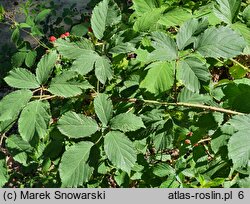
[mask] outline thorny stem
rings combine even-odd
[[[250,69],[242,64],[236,60],[231,58],[230,60],[234,63],[238,65],[245,70],[249,72],[250,72]]]
[[[40,100],[45,100],[52,99],[58,96],[54,95],[53,95],[51,96],[45,97]]]
[[[50,49],[49,47],[38,39],[32,35],[33,34],[29,32],[22,28],[18,28],[21,30],[31,36],[38,44],[46,49]],[[7,19],[10,20],[13,24],[12,24],[7,22],[0,22],[2,24],[10,26],[14,26],[12,25],[14,24],[16,27],[17,22],[14,21],[16,20],[10,19],[12,18],[6,16]]]
[[[217,107],[209,106],[201,104],[194,104],[190,103],[178,102],[174,103],[162,102],[151,100],[143,100],[134,98],[130,98],[128,99],[119,99],[121,100],[133,103],[141,102],[144,103],[160,105],[167,106],[178,106],[189,107],[201,109],[205,109],[206,110],[219,112],[224,113],[235,115],[244,115],[244,113],[239,112],[226,109]]]

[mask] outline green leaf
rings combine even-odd
[[[110,80],[113,78],[113,70],[111,68],[110,60],[108,58],[104,57],[99,57],[96,62],[95,65],[95,74],[98,80],[103,84],[105,84],[108,78],[109,81]]]
[[[46,17],[51,13],[51,9],[44,9],[40,12],[39,12],[35,18],[36,23],[37,22],[40,22],[44,20],[45,20]]]
[[[85,142],[80,142],[69,147],[64,153],[62,157],[61,162],[59,166],[59,170],[60,176],[62,183],[62,187],[76,187],[81,186],[86,182],[87,182],[92,174],[93,170],[93,168],[89,166],[88,161],[90,154],[91,149],[94,144],[92,142],[88,142],[84,141]]]
[[[28,166],[28,157],[27,153],[32,154],[32,151],[34,151],[30,144],[22,139],[20,136],[16,135],[12,135],[5,141],[7,142],[6,146],[9,152],[14,159],[16,161],[20,163],[25,166]]]
[[[228,154],[230,159],[232,159],[234,167],[234,169],[238,168],[239,167],[246,167],[250,159],[250,148],[249,143],[250,145],[250,139],[249,134],[250,136],[250,131],[249,129],[245,129],[238,132],[237,132],[230,137],[228,145]]]
[[[1,151],[0,153],[0,187],[4,187],[4,185],[8,182],[9,178],[7,166],[6,161],[6,157]]]
[[[163,12],[164,12],[165,8],[156,8],[151,11],[145,13],[137,19],[136,20],[134,25],[133,28],[136,32],[145,32],[149,30],[155,30],[156,26],[156,25],[158,21],[161,17]]]
[[[144,80],[141,82],[140,87],[141,88],[146,88],[146,90],[157,95],[163,92],[168,91],[170,90],[173,85],[174,81],[174,62],[156,62],[151,64],[146,68],[149,68],[149,70]]]
[[[82,94],[82,90],[90,88],[92,88],[92,86],[86,80],[84,81],[78,81],[75,79],[78,75],[77,73],[69,71],[66,71],[56,77],[52,79],[51,83],[48,89],[48,91],[55,95],[67,98],[68,97],[73,97]]]
[[[31,141],[35,135],[39,136],[39,138],[43,138],[47,134],[48,130],[47,130],[51,116],[50,113],[50,106],[48,102],[44,102],[40,101],[36,100],[38,101],[33,101],[27,104],[27,105],[23,110],[18,121],[18,126],[19,132],[22,138],[26,141]]]
[[[57,59],[57,55],[56,51],[53,51],[43,56],[39,62],[37,66],[36,72],[36,76],[38,81],[41,85],[46,83],[52,72],[52,70],[56,63]]]
[[[89,46],[89,43],[82,43],[78,44],[73,42],[69,42],[65,40],[61,39],[57,39],[54,44],[55,44],[55,46],[61,55],[62,55],[66,58],[72,59],[76,59],[89,53],[94,53],[93,52],[92,48],[93,47]],[[91,51],[92,49],[92,52]]]
[[[24,140],[18,135],[12,135],[8,137],[6,141],[7,147],[11,154],[13,155],[18,154],[16,153],[27,152],[32,152],[33,148],[28,142]],[[14,154],[13,153],[14,151]]]
[[[176,38],[177,44],[179,49],[182,50],[187,46],[194,42],[195,40],[194,35],[197,34],[197,30],[199,32],[208,27],[208,21],[206,20],[199,21],[196,19],[192,19],[186,22],[181,26],[179,31],[177,35],[176,34]]]
[[[18,27],[16,27],[11,36],[11,41],[16,44],[17,44],[20,38],[20,31]]]
[[[201,85],[200,86],[200,81],[204,81],[205,82],[209,80],[210,78],[210,74],[206,65],[207,64],[205,64],[197,58],[191,57],[189,57],[179,63],[179,68],[178,72],[179,72],[181,76],[180,76],[182,81],[186,88],[193,92],[199,92]]]
[[[248,27],[250,24],[250,5],[248,5],[244,10],[242,14],[244,19],[247,23]]]
[[[88,23],[82,23],[80,24],[74,25],[71,30],[71,34],[77,36],[81,37],[87,34],[88,32]]]
[[[231,120],[230,119],[228,123],[232,125],[235,129],[236,130],[240,131],[242,130],[246,130],[250,129],[248,128],[250,124],[250,114],[246,115],[234,116]]]
[[[98,94],[95,98],[94,100],[94,104],[95,112],[98,117],[104,126],[108,126],[107,125],[112,116],[113,111],[113,107],[112,102],[108,95],[104,94]]]
[[[111,0],[102,0],[93,10],[91,20],[91,25],[94,34],[99,40],[103,38],[105,30],[107,26],[112,26],[119,23],[121,20],[121,13],[119,8],[115,1]]]
[[[88,50],[83,50],[81,51],[82,55],[77,58],[73,63],[71,67],[71,70],[75,71],[82,75],[84,75],[88,73],[93,69],[96,62],[100,57],[96,52]]]
[[[234,23],[235,19],[236,20],[241,4],[241,0],[216,0],[218,4],[219,5],[215,5],[214,10],[215,15],[224,22],[228,24]]]
[[[160,125],[163,127],[158,131],[156,132],[153,138],[153,142],[154,146],[158,152],[159,149],[160,150],[169,149],[173,147],[173,142],[174,136],[172,132],[173,125],[171,121],[169,119],[164,125]]]
[[[14,67],[20,67],[23,63],[26,57],[26,52],[18,52],[14,54],[11,58],[11,62]]]
[[[186,21],[192,18],[192,14],[186,10],[185,10],[182,8],[175,8],[165,13],[158,22],[158,23],[163,25],[167,27],[167,28],[179,25],[180,26]]]
[[[247,43],[248,46],[250,46],[250,37],[249,32],[250,34],[250,28],[248,27],[247,26],[247,25],[240,22],[237,22],[231,25],[231,27],[243,37]]]
[[[35,75],[31,73],[31,72],[26,69],[20,68],[16,68],[10,71],[8,76],[4,78],[5,82],[10,86],[12,87],[19,88],[34,89],[39,87],[40,86],[36,79]]]
[[[136,160],[136,152],[132,142],[129,140],[127,136],[120,132],[114,131],[110,131],[112,132],[107,133],[104,138],[104,148],[105,152],[107,155],[109,160],[118,168],[128,173],[130,173],[131,169],[135,164]]]
[[[175,175],[175,169],[174,169],[168,164],[164,163],[160,163],[153,167],[153,174],[159,177],[164,177],[170,175]]]
[[[172,39],[166,34],[162,32],[157,31],[152,33],[152,38],[153,40],[152,45],[155,49],[154,51],[150,53],[150,59],[153,60],[159,60],[163,61],[168,60],[172,60],[177,59],[178,55],[177,46],[173,39]]]
[[[158,7],[158,1],[156,0],[133,0],[133,7],[138,15],[143,15],[144,13],[149,12]]]
[[[25,61],[26,66],[30,68],[31,67],[34,65],[36,59],[37,53],[36,51],[31,50],[26,54]]]
[[[98,129],[99,131],[98,123],[97,125],[96,121],[89,117],[87,117],[82,114],[78,114],[74,112],[70,111],[66,113],[59,119],[58,126],[57,126],[61,133],[71,138],[79,138],[88,137],[95,133]]]
[[[118,115],[111,119],[110,124],[112,129],[116,130],[120,130],[124,132],[135,131],[141,128],[145,128],[145,127],[141,118],[137,116],[132,113],[128,112],[130,113],[123,113]]]
[[[197,51],[206,57],[221,58],[219,57],[227,58],[231,58],[241,54],[246,45],[246,44],[243,38],[238,34],[229,28],[227,27],[220,27],[218,28],[212,27],[208,29],[203,33],[203,34],[198,37],[195,48]]]
[[[19,113],[32,97],[32,92],[28,90],[20,90],[11,93],[5,96],[0,102],[0,121],[3,121],[10,120],[17,117]]]
[[[13,118],[9,120],[0,121],[0,134],[2,134],[10,130],[14,124],[14,123],[17,118],[16,116],[15,118]]]
[[[178,97],[178,101],[181,102],[192,103],[203,104],[211,100],[213,99],[210,96],[202,94],[196,93],[195,93],[191,91],[186,88],[183,88]]]

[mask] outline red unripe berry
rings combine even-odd
[[[91,27],[90,27],[87,29],[89,30],[87,31],[92,33],[93,31]]]
[[[61,34],[60,38],[65,38],[67,36],[65,34]]]
[[[185,142],[185,144],[189,145],[190,143],[191,145],[191,141],[188,139],[186,139]]]
[[[65,36],[67,37],[71,34],[68,32],[64,33]]]
[[[196,147],[200,145],[199,144],[197,143],[192,146]]]
[[[189,132],[188,134],[187,132],[187,136],[191,137],[193,134],[193,132]]]
[[[54,42],[58,39],[54,36],[50,36],[49,39],[50,42]]]

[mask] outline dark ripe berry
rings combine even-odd
[[[191,145],[191,141],[188,139],[186,139],[185,142],[185,144],[189,145],[190,143]]]
[[[137,55],[136,53],[130,53],[129,55],[128,53],[127,59],[134,59],[138,56]]]
[[[90,27],[87,29],[89,30],[87,31],[92,33],[93,31],[91,27]]]
[[[57,38],[54,36],[50,36],[49,39],[50,42],[55,42]]]
[[[15,6],[17,6],[19,4],[16,0],[13,4]]]
[[[89,17],[85,17],[84,20],[84,22],[89,22],[90,21]]]

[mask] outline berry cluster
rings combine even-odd
[[[50,36],[49,39],[50,42],[52,43],[56,41],[58,39],[54,36]],[[71,33],[67,32],[63,34],[61,34],[60,38],[64,38],[69,36],[70,34]]]

